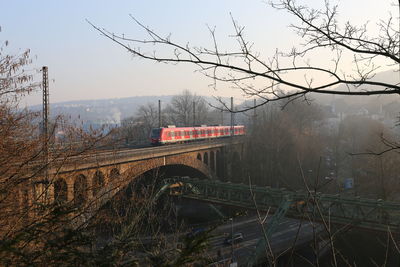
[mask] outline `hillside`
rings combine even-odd
[[[152,102],[154,105],[158,105],[158,100],[161,100],[163,108],[169,103],[173,97],[173,95],[168,95],[166,96],[140,96],[124,98],[93,100],[70,101],[50,104],[50,114],[52,118],[62,115],[73,121],[79,121],[85,124],[119,124],[122,119],[134,115],[137,110],[141,105],[145,105]],[[203,96],[208,103],[217,104],[216,100],[212,97]],[[33,110],[41,111],[42,107],[41,105],[31,106],[32,111]]]

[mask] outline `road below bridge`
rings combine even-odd
[[[241,233],[243,236],[243,241],[234,243],[233,258],[238,262],[239,266],[245,266],[249,258],[253,256],[257,244],[260,238],[264,236],[262,227],[257,217],[234,219],[233,224],[229,221],[225,224],[216,228],[212,233],[210,241],[209,257],[220,263],[227,262],[231,259],[232,246],[224,241],[230,236],[233,228],[233,233]],[[314,241],[315,237],[321,235],[323,228],[320,224],[313,224],[308,221],[301,221],[296,219],[284,218],[279,224],[270,241],[270,247],[276,258],[280,254],[284,259],[294,246],[295,250],[298,250],[305,247],[311,248],[307,245]],[[264,221],[264,227],[267,227],[271,217]],[[325,247],[325,251],[329,247]],[[321,253],[322,256],[322,248]]]

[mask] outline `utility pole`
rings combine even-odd
[[[48,67],[43,65],[42,70],[42,88],[43,92],[42,97],[42,123],[43,123],[42,127],[43,127],[42,132],[45,137],[47,137],[48,133],[48,125],[49,105],[49,100],[48,81]]]
[[[254,114],[253,115],[253,131],[255,131],[256,123],[256,119],[257,115],[256,110],[256,99],[254,99],[254,103],[253,110]]]
[[[33,186],[34,193],[36,201],[40,202],[45,205],[48,201],[48,191],[49,175],[48,171],[49,167],[49,149],[48,145],[49,135],[48,129],[49,127],[48,123],[49,113],[49,99],[48,76],[48,66],[43,66],[41,70],[42,72],[42,115],[41,136],[43,144],[42,146],[43,160],[43,179],[34,181]]]
[[[254,99],[254,104],[253,108],[254,114],[253,113],[254,117],[254,121],[256,117],[256,99]]]
[[[48,129],[49,105],[49,94],[48,73],[48,67],[43,65],[42,70],[42,91],[43,89],[42,102],[43,107],[42,114],[42,130],[43,142],[43,146],[45,173],[45,181],[48,181],[48,164],[49,160],[48,159],[49,155],[48,142],[49,136]]]
[[[234,111],[233,101],[233,97],[231,97],[231,137],[235,136],[234,135],[234,115],[233,111]]]
[[[158,100],[158,119],[159,123],[158,128],[161,128],[162,127],[161,114],[161,100]]]
[[[234,243],[233,228],[233,217],[229,219],[231,222],[231,265],[234,261]]]
[[[195,101],[193,101],[193,128],[196,124],[196,112],[195,105]]]

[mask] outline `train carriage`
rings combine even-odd
[[[166,144],[187,142],[191,141],[208,139],[221,138],[231,136],[231,130],[234,136],[240,136],[245,134],[245,127],[242,125],[237,125],[232,127],[230,126],[210,126],[188,127],[178,127],[172,126],[152,129],[150,136],[150,140],[152,145],[162,145]]]

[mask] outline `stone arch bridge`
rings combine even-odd
[[[21,205],[31,205],[40,200],[45,195],[46,201],[72,202],[78,205],[86,204],[93,212],[102,206],[118,192],[129,184],[137,177],[152,170],[156,171],[165,166],[172,166],[178,170],[182,169],[189,170],[205,178],[212,179],[223,177],[229,164],[224,160],[227,148],[232,149],[242,157],[243,142],[240,138],[232,139],[228,139],[164,146],[135,149],[129,149],[113,151],[101,151],[89,153],[68,159],[68,162],[59,167],[54,167],[49,169],[50,184],[37,183],[32,187],[23,189],[21,200]]]

